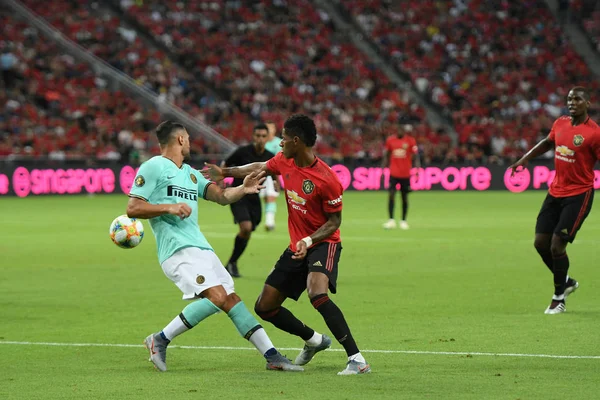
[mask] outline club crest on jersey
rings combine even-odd
[[[196,176],[192,173],[191,175],[190,173],[190,177],[193,183],[196,184],[197,184],[197,180]]]
[[[575,135],[573,139],[573,144],[576,146],[581,146],[584,140],[583,136],[581,135]]]
[[[205,282],[205,277],[202,275],[198,275],[196,279],[197,284],[201,285],[202,284]]]
[[[143,176],[142,175],[138,175],[135,179],[135,184],[137,187],[141,187],[145,184],[145,180]]]
[[[407,149],[408,148],[408,144],[406,143],[405,142],[402,146],[403,149]]]
[[[302,185],[302,189],[305,194],[311,194],[314,190],[315,186],[313,182],[310,180],[307,179],[303,181]]]

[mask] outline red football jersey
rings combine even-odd
[[[397,178],[410,178],[410,171],[412,167],[412,160],[413,154],[418,154],[418,149],[416,141],[413,137],[405,135],[405,136],[401,138],[395,135],[392,135],[387,138],[385,145],[386,150],[390,153],[390,176]]]
[[[594,187],[594,165],[600,157],[600,128],[594,121],[589,118],[582,124],[575,126],[571,126],[571,116],[562,116],[555,121],[547,140],[553,141],[555,145],[555,165],[556,175],[549,189],[550,196],[559,197],[574,196],[585,192]]]
[[[291,241],[290,249],[296,252],[296,243],[303,238],[311,235],[327,221],[326,213],[338,212],[342,210],[342,198],[343,188],[337,176],[325,162],[316,157],[312,165],[301,168],[296,165],[293,158],[288,159],[280,152],[266,163],[268,170],[277,175],[281,175],[284,181],[284,192],[286,197],[288,212],[288,227]],[[341,241],[339,228],[328,238],[323,241],[337,243]]]

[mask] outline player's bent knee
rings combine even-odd
[[[203,293],[204,297],[210,300],[214,305],[220,309],[223,309],[228,299],[228,297],[222,285],[217,287],[213,287],[208,289]]]
[[[263,320],[268,321],[278,314],[280,310],[280,306],[275,308],[276,309],[266,310],[263,308],[261,308],[260,304],[257,302],[254,309],[255,313]]]

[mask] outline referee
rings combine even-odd
[[[239,201],[230,205],[234,219],[234,223],[239,225],[239,231],[235,238],[233,251],[227,264],[226,268],[232,277],[240,277],[237,261],[243,253],[247,245],[252,233],[261,222],[262,214],[262,205],[258,194],[246,196]],[[268,138],[268,129],[266,125],[261,123],[255,126],[253,130],[252,143],[248,145],[238,147],[224,162],[222,166],[227,167],[243,166],[250,163],[259,162],[265,162],[275,156],[264,148]],[[233,182],[234,187],[240,184],[243,180],[235,178]]]

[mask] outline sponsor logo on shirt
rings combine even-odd
[[[171,197],[178,197],[186,200],[197,201],[197,190],[193,190],[173,185],[169,185],[167,188],[167,195]]]
[[[299,194],[292,190],[286,190],[286,192],[288,199],[292,202],[297,204],[304,205],[306,204],[306,200],[298,195]]]
[[[338,198],[331,200],[327,201],[328,204],[333,206],[338,204],[342,202],[342,196],[339,196]]]
[[[564,145],[562,145],[555,148],[555,158],[566,162],[573,163],[575,162],[574,155],[575,157],[575,151],[571,149]]]
[[[398,148],[400,149],[396,149],[392,152],[392,156],[396,158],[406,158],[407,153],[406,149],[402,148]]]
[[[292,190],[286,190],[286,194],[288,198],[287,200],[290,205],[293,209],[301,212],[306,215],[307,211],[307,210],[299,206],[301,205],[305,205],[307,200],[303,198],[298,195],[299,194]]]

